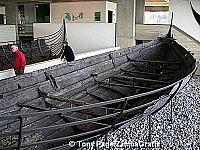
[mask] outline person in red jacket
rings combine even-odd
[[[26,67],[26,59],[24,53],[19,50],[17,45],[12,45],[11,48],[12,51],[15,55],[14,61],[13,66],[14,64],[14,70],[16,75],[19,75],[24,73],[25,65]]]

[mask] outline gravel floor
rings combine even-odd
[[[102,138],[98,149],[115,149],[113,150],[120,149],[131,150],[144,149],[144,150],[148,149],[152,150],[153,149],[157,150],[161,149],[184,150],[200,150],[200,76],[195,76],[197,77],[192,78],[190,82],[177,94],[175,98],[173,98],[172,102],[168,104],[157,113],[151,116],[151,127],[149,131],[149,118],[145,118],[140,121],[129,126],[123,129],[119,129],[113,132],[110,132],[107,136],[107,140],[105,143],[105,138]],[[171,107],[172,109],[172,117],[171,114]]]

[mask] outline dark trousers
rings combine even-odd
[[[18,69],[20,70],[15,70],[15,75],[25,74],[24,73],[24,69]]]

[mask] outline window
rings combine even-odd
[[[169,18],[169,12],[150,12],[146,11],[145,14],[145,22],[143,23],[148,24],[167,24],[169,23],[168,19],[169,21],[168,16]]]
[[[94,17],[95,21],[101,21],[101,12],[95,12],[95,19]]]
[[[39,23],[49,23],[50,21],[50,4],[36,4],[36,22]]]
[[[144,23],[147,24],[168,24],[169,22],[169,6],[145,6],[145,14],[144,12],[145,19]]]

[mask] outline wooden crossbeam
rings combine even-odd
[[[129,75],[132,75],[136,73],[139,74],[143,74],[150,75],[159,76],[172,78],[176,78],[176,77],[164,74],[162,72],[159,74],[150,72],[138,71],[133,71],[125,70],[121,68],[120,70]]]
[[[111,87],[106,86],[102,85],[100,86],[102,87],[112,91],[116,93],[118,93],[124,96],[128,96],[128,95],[122,92]]]
[[[39,95],[45,98],[50,98],[48,99],[56,100],[62,102],[64,102],[77,105],[81,105],[81,106],[86,104],[86,102],[78,100],[73,100],[67,99],[63,97],[59,96],[54,96],[50,95],[47,93],[43,92],[39,89],[38,88]]]
[[[98,114],[91,110],[84,110],[79,112],[81,112],[81,113],[89,115],[93,115],[94,117],[94,115],[97,116],[101,116],[104,114]],[[47,101],[44,102],[50,107],[53,108],[62,109],[62,107],[57,105],[53,105],[53,104]]]
[[[105,99],[96,95],[92,93],[90,93],[86,91],[87,94],[99,100],[100,101],[104,102],[108,99]]]
[[[54,100],[54,99],[59,101],[62,102],[68,103],[76,105],[82,105],[80,106],[84,105],[88,105],[92,103],[85,102],[87,101],[75,100],[71,100],[67,99],[67,101],[65,98],[61,97],[57,97],[47,96],[48,94],[43,92],[39,90],[40,95],[43,97],[44,97]],[[88,92],[87,90],[86,92],[87,94],[101,101],[106,101],[106,99],[104,99],[98,96]],[[109,107],[98,107],[100,108],[110,110],[120,111],[122,109],[118,109]]]
[[[37,106],[35,106],[28,104],[22,103],[18,103],[17,106],[22,107],[24,107],[36,110],[42,111],[46,111],[50,110],[50,109]]]
[[[100,81],[96,81],[97,83],[105,85],[114,86],[124,87],[133,88],[133,85],[127,84],[119,84],[111,83]]]
[[[164,70],[169,71],[174,71],[178,69],[179,68],[166,68],[166,65],[165,67],[163,66],[149,66],[151,65],[147,66],[139,66],[133,63],[131,63],[134,67],[143,68],[149,69],[148,68],[159,70],[166,71]]]
[[[170,82],[158,80],[148,79],[144,78],[132,77],[125,76],[121,76],[115,75],[117,76],[112,76],[111,79],[118,80],[120,80],[133,81],[133,80],[136,81],[148,82],[162,84],[169,84]]]
[[[126,87],[138,89],[152,90],[156,89],[154,88],[147,87],[134,85],[123,83],[125,82],[119,82],[123,84],[110,83],[101,81],[97,81],[98,83],[106,85],[113,86]],[[117,79],[116,81],[118,81]]]
[[[63,97],[59,96],[54,96],[50,95],[45,98],[48,98],[54,100],[61,101],[59,102],[64,102],[77,105],[81,105],[81,106],[86,104],[86,102],[79,100],[75,100],[67,99]]]
[[[154,66],[149,66],[147,67],[143,66],[139,66],[133,63],[130,64],[134,66],[134,67],[143,68],[147,68],[145,69],[150,68],[160,70],[166,70],[175,71],[179,68],[178,67],[174,68],[166,68],[166,65],[165,67],[163,66],[156,67]],[[179,67],[180,67],[180,66],[179,65]]]
[[[172,61],[158,61],[160,60],[156,61],[144,60],[136,60],[129,58],[130,61],[138,62],[151,63],[160,64],[164,64],[177,65],[183,65],[183,63]]]

